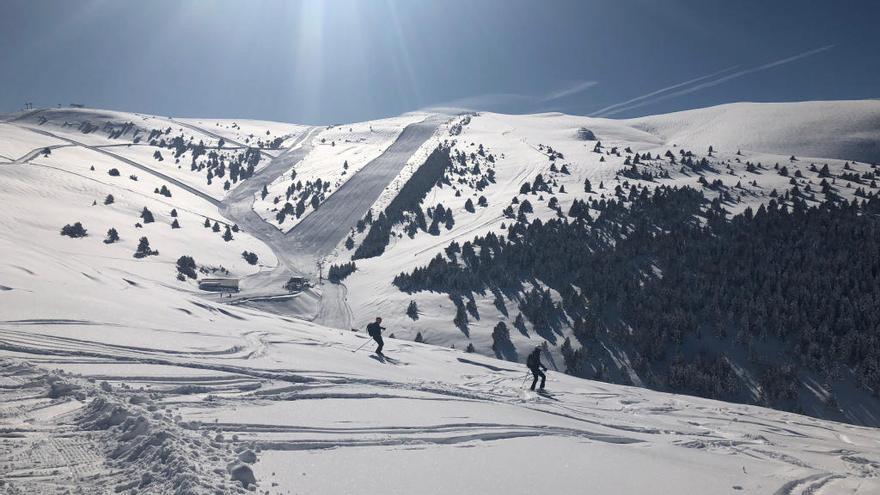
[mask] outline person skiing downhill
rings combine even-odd
[[[382,351],[384,344],[381,334],[381,332],[386,328],[381,326],[382,318],[378,316],[375,321],[367,325],[367,333],[376,341],[378,345],[375,351],[375,353],[379,355],[383,355]]]
[[[541,347],[537,347],[528,355],[526,363],[528,368],[532,373],[534,377],[530,390],[534,391],[539,378],[541,379],[541,383],[539,391],[543,391],[545,386],[546,376],[542,370],[546,371],[547,367],[542,364],[540,359]]]

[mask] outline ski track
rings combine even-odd
[[[0,466],[13,466],[0,471],[4,478],[39,492],[73,480],[93,486],[119,486],[124,481],[107,473],[108,455],[96,440],[113,443],[119,440],[88,436],[74,421],[88,400],[135,400],[144,407],[160,403],[182,415],[176,435],[179,441],[217,436],[214,445],[243,445],[261,452],[319,452],[346,449],[405,449],[438,446],[469,446],[534,438],[563,438],[629,448],[664,443],[686,450],[696,449],[787,467],[791,473],[774,493],[780,495],[819,494],[841,479],[877,476],[880,462],[872,460],[874,455],[853,450],[837,450],[824,454],[841,459],[845,472],[817,472],[811,465],[785,450],[814,440],[809,434],[776,424],[773,420],[743,417],[731,425],[727,411],[704,408],[698,410],[647,403],[624,416],[609,416],[621,399],[620,394],[597,390],[578,393],[560,391],[552,401],[517,394],[522,372],[458,357],[456,361],[476,369],[461,386],[433,381],[395,381],[339,372],[265,369],[280,346],[315,345],[313,337],[283,338],[272,332],[253,331],[244,333],[245,345],[192,352],[107,344],[77,338],[50,336],[29,330],[44,325],[100,325],[96,322],[58,319],[21,321],[0,330],[0,349],[38,362],[47,357],[54,367],[68,363],[134,365],[144,371],[155,365],[169,370],[162,374],[127,373],[117,375],[95,372],[82,378],[66,375],[40,381],[21,371],[38,372],[21,364],[13,374],[8,363],[0,359],[0,421],[25,414],[51,416],[51,424],[39,424],[39,431],[0,423]],[[356,414],[341,424],[323,424],[318,415],[312,422],[287,424],[263,413],[263,422],[254,422],[247,415],[236,421],[210,419],[223,411],[269,407],[273,404],[323,404],[329,412],[348,399],[362,405],[366,401],[461,405],[461,422],[427,417],[424,424],[380,424]],[[24,390],[60,379],[92,394],[75,404],[69,395],[49,400],[46,395]],[[487,421],[479,415],[471,417],[468,404],[484,404],[526,414],[529,421]],[[716,434],[724,424],[735,429],[759,427],[760,434],[731,439],[731,432]],[[188,376],[173,369],[217,372],[209,376]],[[329,343],[341,352],[349,352],[347,346]],[[26,377],[12,385],[8,380],[17,375]],[[405,359],[407,347],[400,346],[397,352]],[[55,417],[53,408],[64,414]],[[700,417],[699,425],[689,418]],[[635,399],[628,408],[642,402]]]

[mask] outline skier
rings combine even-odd
[[[541,347],[536,347],[529,355],[527,358],[526,364],[528,368],[532,373],[534,377],[530,390],[534,391],[539,378],[541,379],[541,383],[539,391],[544,391],[546,376],[542,370],[546,371],[547,367],[542,364],[540,359]]]
[[[378,345],[375,351],[376,354],[383,356],[382,351],[384,344],[381,334],[381,332],[386,328],[381,326],[382,318],[378,316],[375,321],[367,325],[367,333],[376,341]]]

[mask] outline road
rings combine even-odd
[[[282,298],[270,299],[284,292],[282,287],[290,276],[298,275],[310,278],[315,273],[316,261],[331,253],[380,196],[382,192],[400,172],[414,153],[449,117],[444,115],[433,115],[420,122],[408,125],[386,151],[366,165],[338,189],[319,207],[286,234],[264,220],[252,210],[254,196],[262,187],[290,169],[308,154],[312,147],[310,138],[314,129],[304,134],[296,144],[273,160],[253,177],[233,190],[220,205],[221,213],[267,244],[275,254],[279,264],[272,270],[260,272],[242,281],[240,293],[231,301],[251,305],[249,300],[255,299],[260,308],[267,309],[268,301],[277,301],[277,312],[289,314],[293,312],[324,325],[339,328],[350,328],[351,312],[346,302],[347,290],[344,285],[325,284],[296,296],[297,302]]]
[[[246,181],[242,182],[228,194],[218,207],[223,216],[235,222],[247,232],[265,243],[273,251],[279,263],[273,270],[260,272],[249,277],[241,282],[241,292],[231,301],[238,302],[257,297],[259,298],[278,295],[283,292],[283,286],[289,277],[295,275],[305,276],[306,272],[298,261],[295,251],[291,249],[290,241],[283,232],[260,217],[253,209],[255,194],[262,189],[263,185],[271,183],[305,157],[312,149],[311,139],[317,128],[311,128],[301,134],[293,146],[272,159],[270,163]]]
[[[106,155],[157,177],[191,193],[215,206],[220,206],[220,201],[189,185],[154,169],[112,152],[104,149],[98,146],[89,145],[45,130],[24,126],[19,126],[32,132],[50,137]]]
[[[178,120],[172,118],[168,118],[169,121],[180,126],[188,129],[208,136],[218,140],[222,140],[228,143],[231,143],[240,147],[248,147],[244,144],[235,140],[213,132],[205,128]]]

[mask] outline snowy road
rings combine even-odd
[[[366,165],[347,181],[320,206],[286,234],[257,215],[252,208],[255,194],[305,157],[312,149],[311,137],[315,127],[302,135],[292,147],[274,159],[256,175],[232,191],[220,205],[221,213],[267,244],[274,252],[280,264],[272,270],[260,272],[241,282],[242,291],[230,301],[309,319],[328,326],[347,329],[351,323],[351,312],[346,303],[346,291],[344,287],[327,284],[317,290],[308,290],[298,296],[284,297],[283,286],[289,277],[295,275],[312,275],[315,271],[315,262],[330,253],[345,237],[402,169],[413,154],[449,117],[444,115],[431,115],[423,121],[408,125],[386,151]]]
[[[22,126],[24,128],[32,132],[67,142],[73,145],[79,146],[111,157],[170,183],[175,186],[185,190],[215,206],[219,206],[220,202],[216,199],[205,193],[185,183],[145,165],[107,150],[99,146],[89,145],[60,134],[53,133],[45,130]]]

